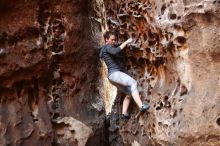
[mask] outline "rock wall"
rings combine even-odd
[[[220,93],[219,88],[220,82],[219,71],[220,51],[220,0],[137,0],[133,1],[111,0],[106,1],[98,0],[56,0],[52,1],[44,0],[39,1],[23,0],[0,0],[0,7],[0,145],[21,146],[54,146],[83,145],[92,146],[96,145],[105,146],[111,145],[116,146],[126,145],[139,146],[161,145],[168,146],[183,146],[188,145],[201,146],[208,145],[216,146],[220,145]],[[116,90],[109,83],[106,77],[106,69],[98,58],[99,47],[103,44],[102,34],[107,29],[116,30],[119,34],[120,43],[131,36],[136,40],[133,44],[123,52],[129,74],[139,82],[139,89],[143,100],[151,105],[149,113],[139,114],[136,104],[131,103],[129,110],[132,116],[130,120],[126,121],[120,120],[119,116],[121,112],[121,101],[124,95],[119,91],[115,101]],[[107,115],[112,110],[111,115]],[[115,103],[112,109],[114,99]]]
[[[1,0],[0,3],[0,130],[0,145],[4,146],[8,145],[13,146],[53,146],[76,145],[80,146],[87,145],[107,145],[105,125],[105,112],[103,102],[99,92],[99,60],[97,57],[98,51],[102,37],[102,30],[105,26],[103,20],[103,2],[98,0],[91,1],[81,0],[83,1],[59,0],[53,1],[43,0],[39,1],[25,0]]]
[[[105,1],[107,8],[107,22],[109,29],[117,31],[121,42],[132,36],[136,41],[128,48],[124,52],[126,58],[127,68],[131,76],[138,80],[139,86],[139,91],[141,92],[143,100],[150,103],[151,107],[148,114],[137,116],[137,106],[133,103],[130,108],[132,116],[130,120],[126,122],[119,120],[119,131],[118,135],[123,141],[123,145],[165,145],[163,146],[176,145],[180,146],[191,145],[199,146],[208,145],[220,145],[219,119],[220,111],[219,69],[220,27],[220,2],[215,0],[204,1],[200,0],[195,1],[185,0],[159,0],[153,1],[149,0],[123,1]]]

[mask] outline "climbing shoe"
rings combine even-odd
[[[121,119],[127,120],[130,119],[130,116],[127,112],[126,114],[122,114],[121,117]]]
[[[141,108],[140,107],[140,112],[144,112],[150,108],[150,106],[148,104],[144,103],[143,104]]]

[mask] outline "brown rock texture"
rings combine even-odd
[[[220,66],[219,62],[220,40],[220,1],[216,0],[199,0],[195,1],[187,0],[157,0],[115,1],[105,1],[107,16],[107,22],[109,29],[118,31],[119,36],[119,40],[123,41],[131,36],[137,40],[128,48],[124,52],[126,58],[127,68],[132,76],[139,81],[139,89],[142,95],[143,100],[148,101],[151,106],[148,114],[137,115],[137,105],[131,105],[132,118],[126,122],[119,120],[119,133],[115,133],[123,140],[123,145],[143,145],[184,146],[188,145],[201,146],[216,146],[220,145],[220,99],[219,80]],[[120,108],[114,108],[120,112]],[[120,106],[120,99],[117,104]]]
[[[0,145],[4,146],[8,145],[13,146],[77,146],[90,145],[107,145],[106,134],[104,105],[101,97],[99,93],[98,80],[99,82],[99,70],[98,66],[99,60],[97,56],[102,34],[101,32],[104,27],[102,20],[103,16],[103,3],[100,1],[85,1],[57,0],[53,1],[43,0],[17,0],[1,0],[0,3]]]
[[[0,0],[0,146],[109,146],[187,146],[220,146],[220,36],[220,0],[105,0],[19,0]],[[130,37],[135,39],[131,46],[124,50],[123,54],[129,74],[137,80],[143,101],[148,102],[151,106],[150,111],[139,115],[137,106],[132,102],[129,108],[132,117],[127,121],[120,119],[121,107],[121,101],[125,95],[119,92],[116,98],[117,91],[108,81],[106,77],[106,67],[98,57],[99,49],[103,43],[102,34],[106,29],[117,30],[120,43]]]

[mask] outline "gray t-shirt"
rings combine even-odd
[[[110,76],[113,72],[118,71],[122,71],[122,67],[120,61],[121,63],[120,57],[118,56],[120,51],[121,51],[120,45],[119,47],[114,47],[110,45],[106,45],[102,47],[100,53],[100,58],[104,59],[104,61],[106,64],[108,68],[108,76]]]

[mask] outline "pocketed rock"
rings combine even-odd
[[[0,145],[4,146],[8,145],[13,146],[52,146],[77,145],[81,146],[86,145],[108,145],[108,140],[104,139],[108,133],[105,127],[105,113],[103,101],[99,91],[102,87],[98,87],[99,83],[99,60],[97,57],[99,47],[102,40],[102,31],[100,27],[105,27],[103,21],[94,21],[103,19],[103,9],[101,1],[97,0],[91,1],[67,1],[55,0],[57,1],[40,0],[29,1],[21,0],[17,1],[11,0],[2,0],[0,3],[0,130]]]
[[[215,0],[205,1],[200,0],[194,1],[188,0],[184,1],[170,0],[158,0],[154,1],[150,0],[126,1],[118,0],[120,1],[105,1],[107,16],[107,22],[109,29],[118,31],[119,37],[119,41],[124,42],[128,37],[132,37],[136,40],[132,46],[139,46],[134,49],[133,47],[128,48],[123,52],[126,59],[127,68],[131,76],[138,80],[140,90],[143,100],[150,103],[151,107],[148,114],[141,115],[138,123],[132,118],[125,124],[121,125],[123,130],[119,131],[125,145],[134,145],[134,139],[141,145],[146,145],[146,140],[140,133],[145,133],[149,139],[151,145],[162,145],[166,146],[173,145],[192,145],[196,146],[203,145],[219,145],[220,134],[219,129],[220,94],[219,81],[219,70],[220,24],[220,2]],[[134,104],[130,110],[134,118],[139,108]]]

